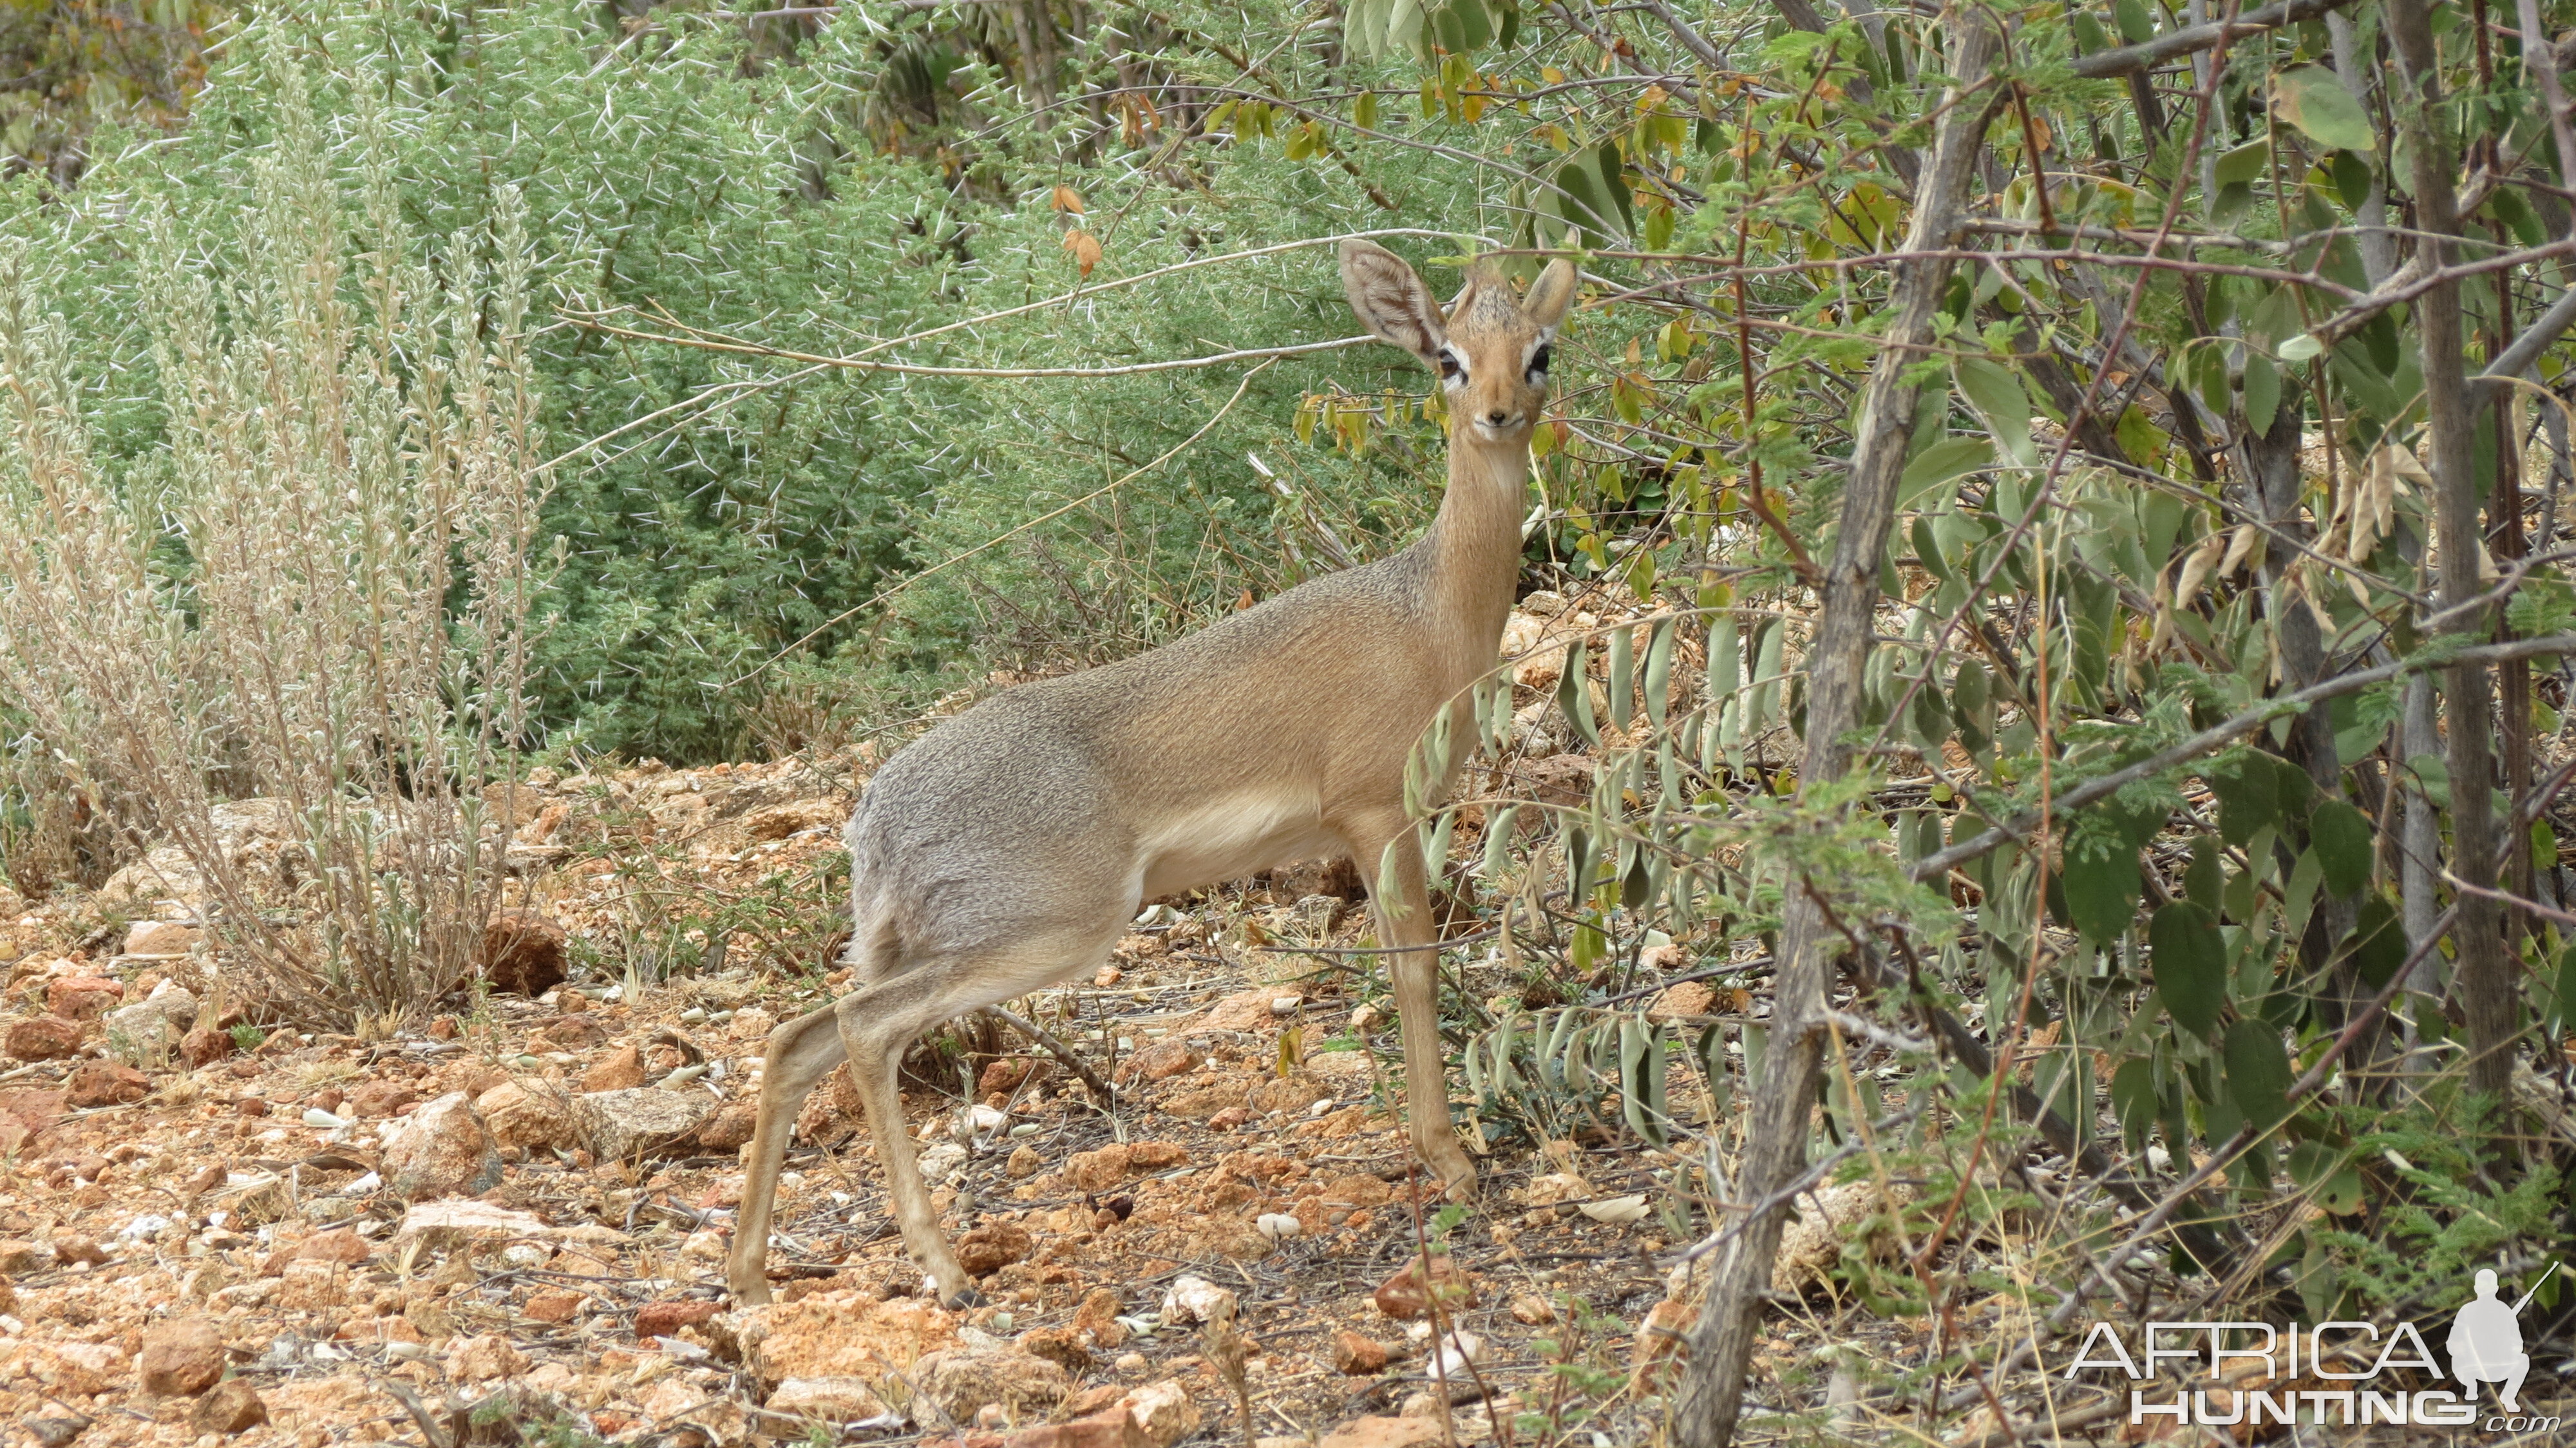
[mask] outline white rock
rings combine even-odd
[[[966,1164],[968,1153],[965,1147],[952,1142],[941,1142],[928,1148],[921,1153],[919,1160],[920,1169],[926,1180],[934,1184],[943,1182]]]
[[[1275,1213],[1265,1213],[1258,1216],[1255,1224],[1258,1231],[1274,1242],[1297,1236],[1302,1232],[1302,1223],[1294,1215]]]
[[[682,1244],[681,1257],[713,1261],[722,1261],[728,1253],[724,1233],[711,1229],[705,1229],[691,1234]]]
[[[765,1405],[770,1412],[846,1424],[886,1414],[888,1408],[867,1380],[852,1375],[809,1378],[789,1378],[779,1382]]]
[[[165,1216],[147,1214],[136,1218],[116,1234],[118,1241],[135,1242],[149,1240],[157,1236],[172,1225],[172,1220]]]
[[[149,998],[107,1013],[102,1024],[111,1040],[120,1036],[139,1044],[156,1046],[183,1036],[198,1016],[198,1000],[193,994],[166,981]]]
[[[1301,995],[1283,995],[1273,999],[1270,1004],[1270,1009],[1274,1015],[1285,1017],[1295,1015],[1304,1002]]]
[[[1165,1448],[1197,1430],[1201,1426],[1202,1416],[1179,1381],[1166,1379],[1142,1387],[1130,1393],[1122,1400],[1137,1431],[1150,1448]]]
[[[1430,1367],[1431,1377],[1442,1380],[1464,1374],[1470,1365],[1481,1364],[1485,1356],[1484,1340],[1472,1333],[1456,1332],[1443,1340],[1433,1356]]]
[[[1219,1312],[1222,1306],[1235,1301],[1235,1293],[1196,1275],[1183,1275],[1175,1281],[1166,1294],[1162,1307],[1162,1319],[1166,1325],[1184,1325],[1209,1321]]]
[[[347,1126],[350,1122],[331,1113],[317,1108],[308,1108],[303,1114],[302,1120],[306,1126],[324,1130],[332,1130]]]
[[[503,1261],[513,1267],[524,1269],[542,1268],[552,1255],[548,1248],[532,1243],[521,1242],[512,1244],[503,1250]]]
[[[471,1199],[448,1199],[420,1202],[408,1208],[392,1240],[397,1253],[414,1240],[424,1240],[432,1247],[467,1241],[545,1240],[561,1235],[531,1213],[516,1211]]]

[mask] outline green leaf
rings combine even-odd
[[[2114,17],[2124,42],[2131,45],[2143,44],[2153,39],[2157,32],[2151,9],[2143,0],[2114,0]]]
[[[2155,1123],[2160,1101],[2155,1089],[2153,1061],[2145,1057],[2136,1057],[2123,1062],[2114,1073],[2110,1089],[2113,1105],[2124,1135],[2132,1151],[2142,1148]]]
[[[1953,371],[1962,392],[2012,459],[2028,464],[2037,460],[2030,441],[2030,421],[2035,411],[2019,378],[2009,369],[1987,358],[1963,357],[1955,361]]]
[[[1915,500],[1928,491],[1994,461],[1994,444],[1986,438],[1952,437],[1933,443],[1906,465],[1901,476],[1898,503],[1900,509],[1911,507]]]
[[[2350,954],[2358,975],[2374,990],[2385,986],[2404,964],[2410,952],[2398,909],[2383,897],[2374,893],[2365,897],[2359,906]]]
[[[2288,1155],[2287,1165],[2290,1173],[2326,1210],[2338,1215],[2347,1215],[2359,1209],[2362,1201],[2362,1189],[2358,1173],[2338,1150],[2321,1141],[2303,1141],[2294,1145]]]
[[[2221,894],[2224,881],[2221,847],[2216,839],[2207,835],[2196,835],[2191,842],[2193,860],[2184,875],[2185,896],[2215,918],[2221,913]]]
[[[2264,175],[2269,165],[2269,145],[2267,140],[2259,137],[2220,155],[2214,164],[2215,180],[2219,186],[2249,185]]]
[[[2070,845],[2064,864],[2064,891],[2070,921],[2085,938],[2099,944],[2114,940],[2131,924],[2142,889],[2136,853],[2107,840],[2086,840],[2080,837]]]
[[[2357,210],[2367,203],[2374,175],[2366,156],[2354,150],[2337,151],[2331,162],[2331,170],[2338,196],[2349,209]]]
[[[2286,1095],[2293,1082],[2289,1061],[2278,1030],[2266,1021],[2250,1018],[2238,1020],[2227,1030],[2222,1047],[2229,1098],[2246,1119],[2261,1129],[2268,1129],[2288,1114]]]
[[[2325,886],[2338,899],[2356,893],[2369,883],[2374,860],[2373,830],[2369,818],[2353,806],[2339,799],[2320,803],[2310,816],[2311,844],[2322,869]]]
[[[2274,101],[2283,118],[2320,145],[2334,150],[2367,152],[2375,145],[2376,135],[2362,104],[2333,72],[2320,65],[2302,65],[2282,72],[2274,77]]]
[[[2282,390],[2280,375],[2271,359],[2258,353],[2248,353],[2243,372],[2244,412],[2248,427],[2258,436],[2270,432],[2280,402]]]
[[[1595,150],[1594,157],[1603,189],[1615,208],[1616,216],[1624,230],[1634,231],[1632,192],[1624,178],[1624,162],[1615,141],[1605,139]]]
[[[2279,806],[2275,776],[2263,755],[2250,753],[2239,757],[2233,768],[2215,778],[2221,836],[2227,844],[2243,846],[2256,832],[2278,818]]]
[[[1598,744],[1599,729],[1593,713],[1588,685],[1588,652],[1585,641],[1579,639],[1567,647],[1560,676],[1557,700],[1560,710],[1588,743]]]
[[[2158,910],[2151,920],[2149,934],[2152,967],[2159,994],[2176,1023],[2194,1035],[2205,1035],[2215,1024],[2227,999],[2225,943],[2212,917],[2198,906],[2187,901],[2170,904]]]
[[[2301,363],[2312,359],[2324,352],[2324,343],[2311,333],[2300,333],[2281,342],[2275,351],[2280,361],[2291,363]]]

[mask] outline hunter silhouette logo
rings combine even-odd
[[[2539,1289],[2539,1282],[2509,1307],[2497,1299],[2498,1279],[2496,1272],[2482,1268],[2475,1276],[2476,1296],[2459,1310],[2447,1341],[2456,1377],[2461,1381],[2463,1398],[2474,1403],[2480,1383],[2502,1382],[2499,1402],[2507,1413],[2519,1413],[2518,1395],[2530,1368],[2530,1358],[2523,1348],[2518,1315]],[[2554,1261],[2539,1281],[2546,1282],[2558,1266]]]
[[[2486,1431],[2549,1432],[2561,1426],[2561,1418],[2524,1416],[2520,1394],[2532,1365],[2518,1316],[2559,1269],[2555,1261],[2511,1304],[2499,1297],[2500,1279],[2493,1269],[2476,1272],[2473,1296],[2454,1314],[2446,1342],[2448,1368],[2413,1322],[2378,1323],[2350,1320],[2281,1326],[2253,1321],[2146,1322],[2134,1356],[2118,1328],[2096,1322],[2064,1372],[2069,1380],[2086,1370],[2114,1369],[2130,1380],[2129,1423],[2136,1426],[2164,1417],[2179,1426],[2284,1425],[2479,1427]],[[2206,1375],[2201,1386],[2186,1381],[2168,1396],[2150,1387],[2164,1363],[2193,1362]],[[2480,1388],[2495,1384],[2496,1412],[2480,1421]],[[2448,1383],[2409,1389],[2400,1371]]]

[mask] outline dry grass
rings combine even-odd
[[[0,255],[0,418],[0,682],[60,769],[131,843],[162,838],[182,849],[207,882],[209,923],[270,1005],[305,1023],[362,1029],[416,1013],[464,980],[498,884],[512,765],[524,718],[538,452],[524,343],[529,264],[516,195],[504,188],[491,228],[432,258],[406,255],[379,119],[361,117],[353,207],[291,67],[280,67],[285,133],[260,168],[240,263],[159,268],[148,284],[169,446],[148,465],[116,476],[95,458],[67,329],[45,313],[41,257]],[[227,797],[283,800],[292,838],[279,880],[257,882],[223,850],[211,811]],[[155,224],[167,256],[182,251],[166,216]]]

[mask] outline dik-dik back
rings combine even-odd
[[[1436,955],[1421,859],[1403,800],[1404,761],[1423,729],[1494,664],[1518,569],[1530,431],[1544,398],[1550,341],[1574,294],[1573,268],[1555,262],[1521,300],[1498,273],[1476,268],[1445,316],[1408,265],[1368,242],[1344,242],[1341,273],[1355,311],[1376,335],[1413,353],[1440,374],[1449,411],[1449,484],[1433,526],[1412,546],[1380,562],[1315,580],[1163,648],[1116,664],[1009,690],[934,729],[878,772],[846,832],[853,858],[854,962],[863,988],[773,1034],[730,1281],[745,1300],[767,1299],[761,1264],[786,1127],[805,1092],[846,1052],[908,1246],[950,1300],[971,1292],[933,1217],[894,1095],[893,1064],[909,1040],[939,1021],[1051,985],[1102,962],[1141,902],[1306,857],[1346,854],[1394,890],[1374,902],[1380,944],[1393,963],[1414,1147],[1455,1191],[1467,1190],[1474,1173],[1449,1124],[1437,1026]]]

